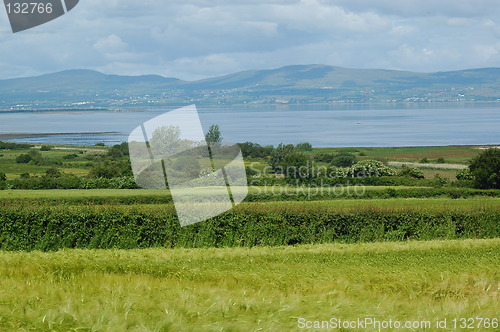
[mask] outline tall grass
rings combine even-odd
[[[500,239],[477,240],[358,244],[309,245],[293,247],[213,249],[81,250],[67,250],[49,253],[0,253],[0,331],[28,330],[45,331],[241,331],[259,330],[280,331],[296,329],[299,317],[309,320],[328,320],[333,317],[347,320],[370,317],[382,320],[430,320],[468,317],[499,318]]]

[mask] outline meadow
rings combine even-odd
[[[468,330],[452,327],[453,319],[473,318],[475,330],[497,330],[491,326],[487,329],[476,318],[483,318],[498,323],[500,268],[500,239],[483,240],[433,241],[390,243],[305,245],[300,246],[206,249],[80,250],[64,250],[50,253],[0,252],[0,330],[11,331],[279,331],[298,330],[300,321],[328,321],[332,318],[344,320],[367,319],[420,322],[421,326],[412,331],[434,331],[436,321],[447,319],[448,330]],[[379,330],[369,326],[363,330]],[[425,328],[430,321],[432,328]]]
[[[30,153],[33,149],[0,150],[0,173],[6,173],[5,190],[0,190],[0,331],[283,331],[300,329],[302,322],[368,319],[420,323],[413,331],[436,331],[436,321],[447,320],[447,330],[467,330],[452,323],[468,317],[476,330],[498,330],[500,270],[500,190],[486,190],[454,185],[456,170],[422,167],[425,178],[381,177],[362,186],[362,195],[356,194],[360,186],[343,185],[343,193],[324,191],[313,179],[307,184],[290,185],[278,178],[265,178],[269,185],[250,185],[248,199],[234,209],[202,223],[181,228],[168,190],[121,189],[79,189],[17,190],[7,189],[24,173],[30,173],[23,181],[45,180],[51,168],[57,167],[69,181],[78,180],[73,174],[90,183],[86,176],[101,165],[121,166],[127,157],[122,152],[103,147],[52,146],[38,156],[40,164],[15,162],[18,155]],[[383,161],[418,162],[425,158],[431,164],[443,159],[448,163],[465,164],[481,151],[477,147],[417,147],[413,148],[362,148],[314,149],[305,154],[312,156],[326,153],[351,152],[360,160],[375,159]],[[266,158],[247,158],[247,166],[266,167]],[[372,325],[362,330],[380,330]]]

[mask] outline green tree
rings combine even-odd
[[[280,164],[280,172],[288,178],[301,179],[307,179],[311,178],[313,174],[312,170],[311,159],[304,154],[300,152],[293,152],[293,153],[286,155],[283,159]]]
[[[457,180],[465,181],[466,180],[474,180],[474,176],[471,174],[470,169],[466,168],[467,169],[461,169],[457,171],[456,176]]]
[[[221,135],[220,129],[218,125],[211,125],[205,137],[206,142],[210,145],[217,144],[221,143],[223,139]]]
[[[44,176],[46,177],[53,178],[57,178],[61,176],[62,174],[61,170],[57,168],[53,167],[52,167],[48,169],[47,169]]]
[[[474,179],[475,186],[478,188],[487,189],[500,189],[500,149],[490,148],[482,152],[472,160],[469,166],[470,171]]]
[[[271,157],[268,162],[272,169],[279,172],[282,166],[281,165],[286,156],[296,152],[296,148],[295,146],[291,144],[285,145],[281,143],[273,150],[271,154]]]
[[[311,143],[307,142],[303,142],[296,145],[297,150],[300,151],[312,151],[312,147]]]
[[[339,167],[350,167],[355,164],[357,163],[357,159],[355,155],[347,152],[341,152],[333,157],[331,163],[332,166]]]
[[[398,172],[398,176],[406,176],[419,179],[423,179],[424,178],[424,174],[418,169],[414,167],[409,167],[405,165],[403,165],[402,169]]]
[[[32,157],[28,154],[22,154],[16,157],[16,163],[22,163],[26,164],[30,162],[32,159]]]

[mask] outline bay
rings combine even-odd
[[[206,131],[211,124],[219,124],[225,142],[243,142],[250,141],[265,145],[269,144],[310,142],[314,147],[352,147],[356,146],[373,147],[465,145],[477,145],[500,144],[500,105],[496,103],[486,104],[452,105],[448,104],[438,105],[296,105],[198,106],[201,122]],[[61,144],[92,145],[103,142],[108,146],[126,141],[130,132],[144,122],[175,108],[150,108],[148,109],[123,111],[73,112],[69,111],[47,112],[26,112],[0,113],[0,140],[41,144]]]

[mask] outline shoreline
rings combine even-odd
[[[52,136],[58,136],[79,135],[84,137],[87,136],[112,135],[121,135],[121,132],[74,132],[72,133],[14,133],[0,134],[0,140],[5,139],[19,139],[28,138],[26,139],[32,138]]]

